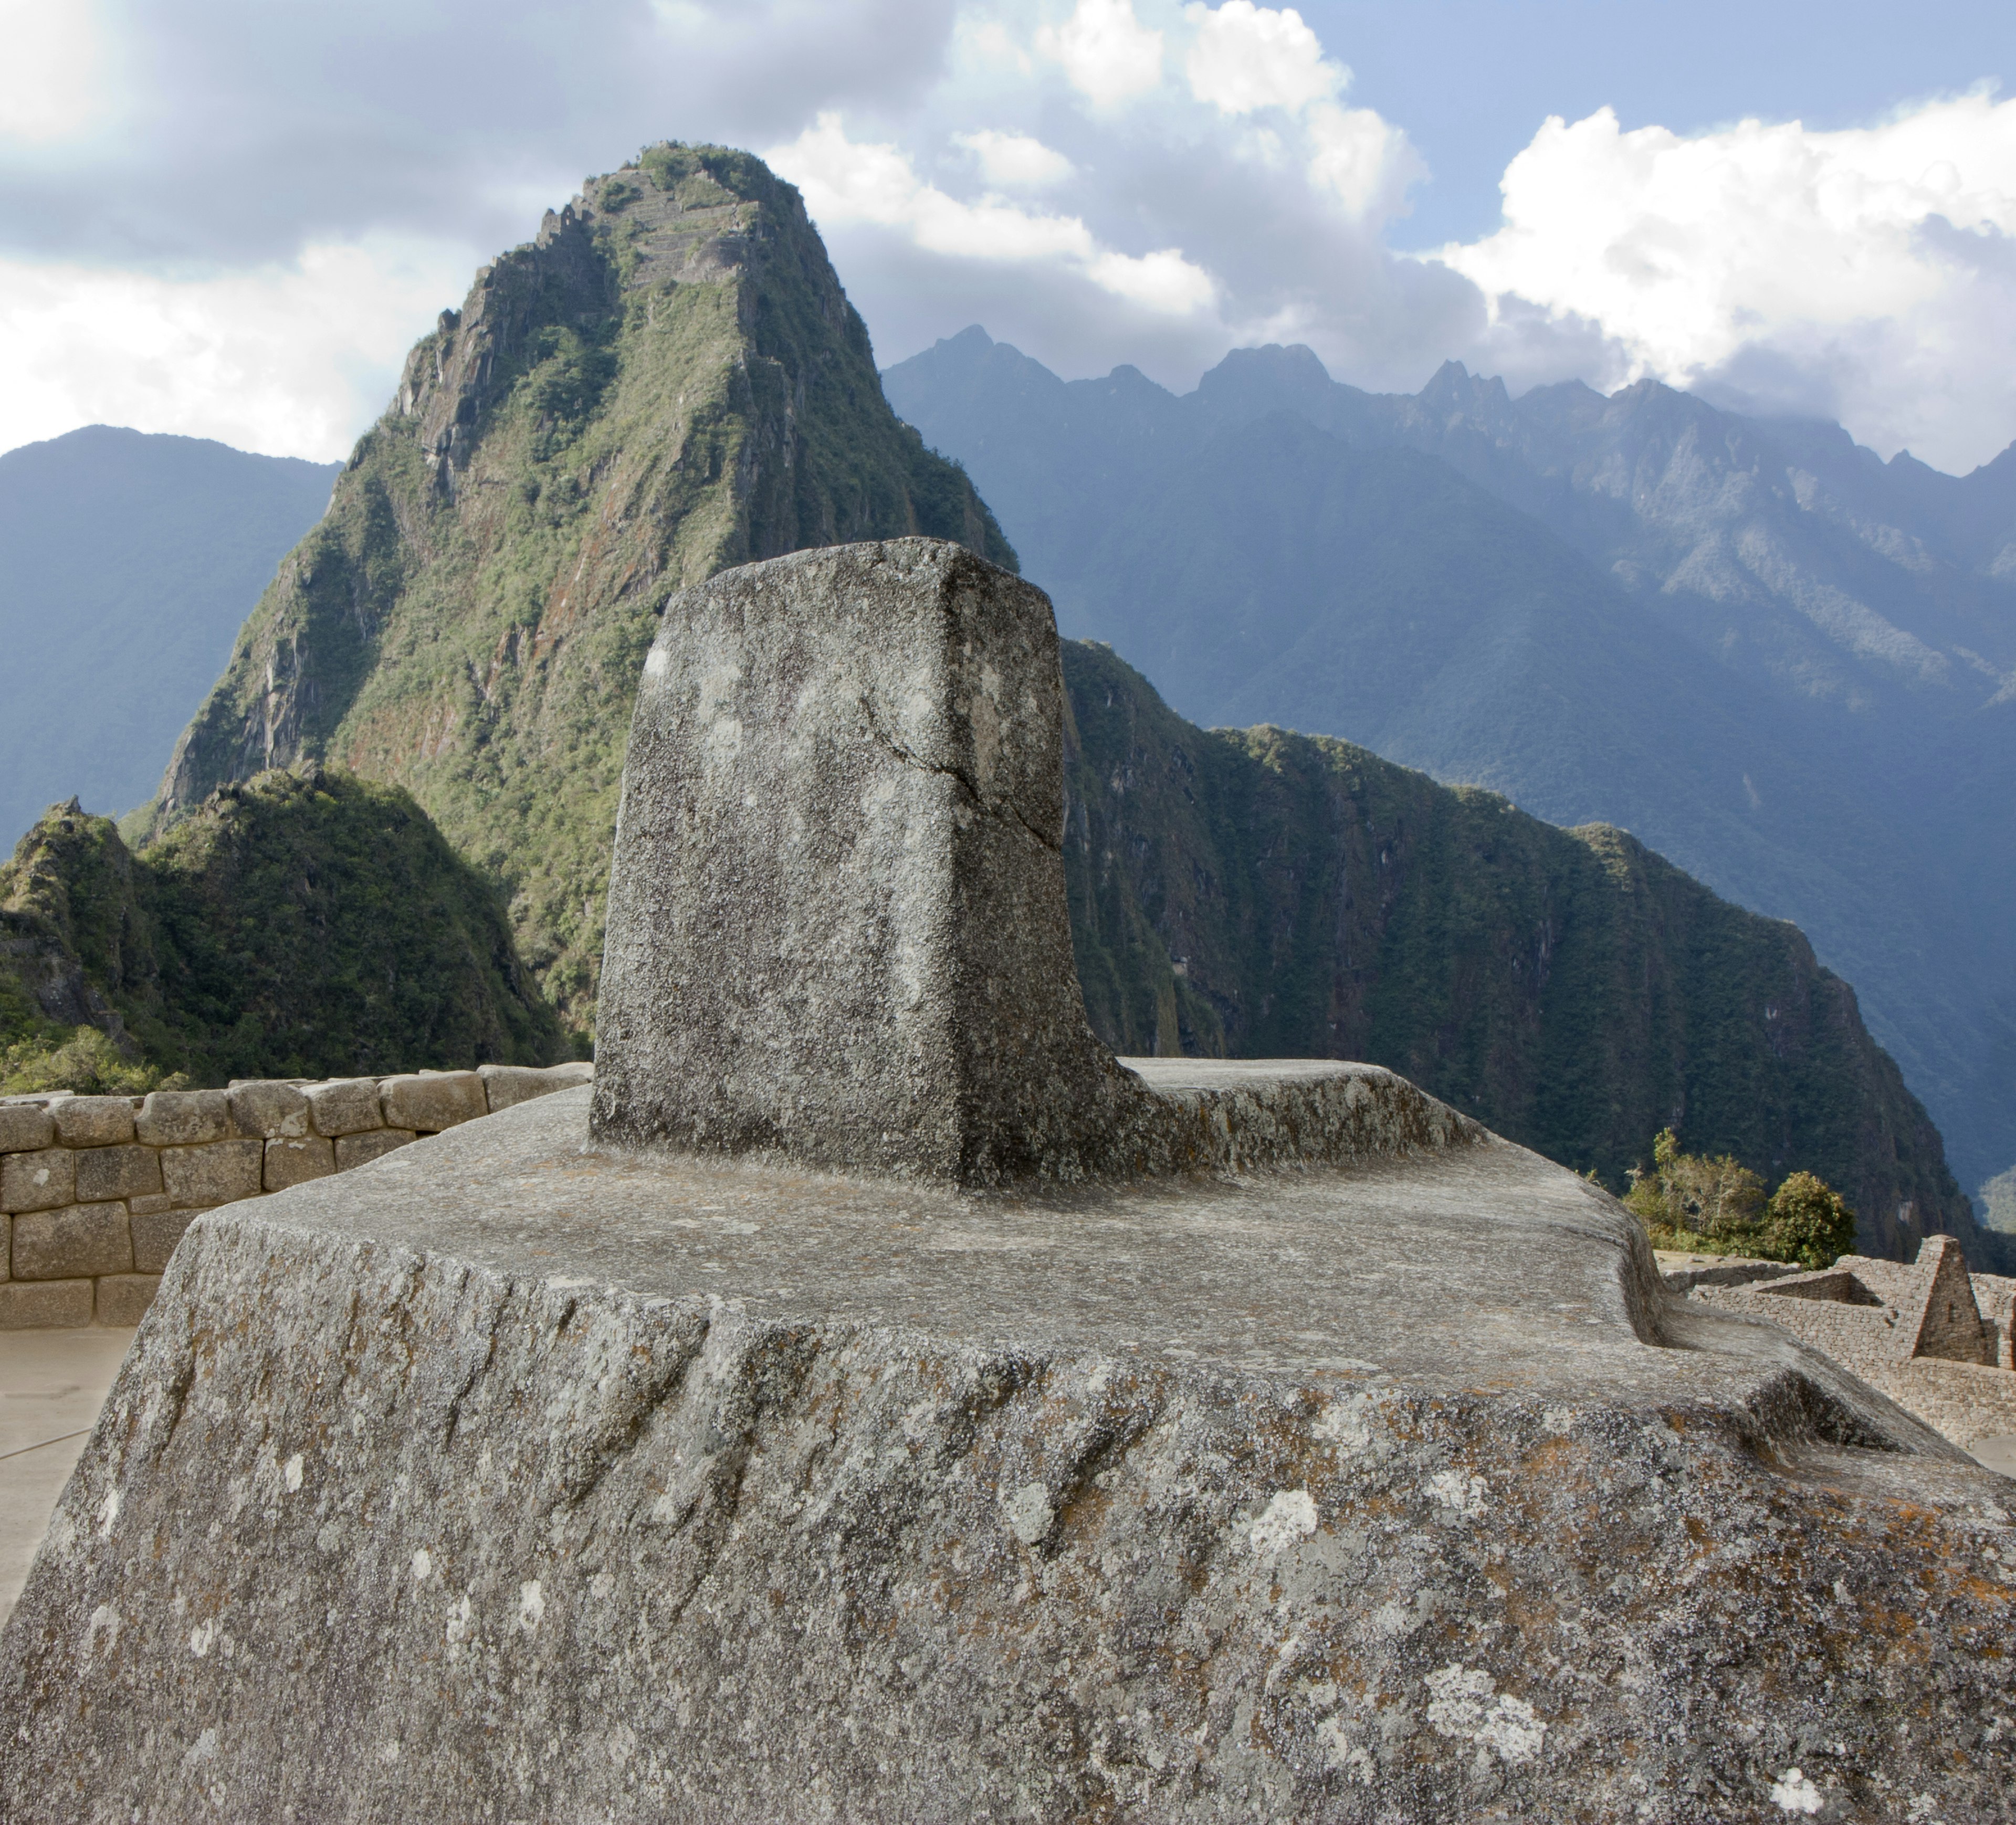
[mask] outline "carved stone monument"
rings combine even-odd
[[[0,1805],[9,1820],[1969,1820],[1999,1816],[2011,1776],[2016,1489],[1772,1325],[1674,1299],[1633,1222],[1601,1192],[1370,1067],[1110,1059],[1085,1028],[1064,921],[1055,644],[1042,596],[949,546],[906,539],[752,565],[673,601],[640,694],[616,855],[596,1085],[474,1121],[371,1164],[204,1216],[182,1240],[0,1644]]]

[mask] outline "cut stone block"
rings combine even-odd
[[[83,1327],[92,1323],[94,1308],[94,1283],[89,1279],[65,1281],[12,1281],[0,1284],[0,1330]]]
[[[128,1215],[123,1203],[95,1203],[20,1215],[14,1218],[12,1251],[13,1276],[15,1280],[55,1280],[131,1272],[134,1265]]]
[[[121,1096],[79,1096],[53,1104],[51,1111],[59,1143],[75,1148],[99,1147],[133,1140],[135,1135],[135,1112],[131,1099]]]
[[[228,1093],[232,1118],[239,1134],[268,1138],[300,1137],[309,1133],[310,1103],[301,1089],[288,1082],[259,1080],[236,1084]]]
[[[21,1212],[57,1208],[74,1202],[75,1154],[67,1149],[50,1148],[0,1157],[0,1211]]]
[[[132,1326],[139,1324],[157,1294],[161,1277],[158,1274],[127,1273],[103,1276],[95,1282],[94,1321],[101,1326]]]
[[[234,1136],[228,1093],[219,1089],[185,1092],[156,1092],[148,1094],[136,1118],[136,1136],[140,1141],[155,1146],[187,1146],[218,1141]]]
[[[75,1164],[76,1197],[80,1202],[163,1195],[160,1150],[142,1145],[128,1144],[94,1147],[77,1154]]]
[[[0,1214],[0,1283],[4,1283],[11,1278],[12,1216],[5,1214]]]
[[[264,1187],[268,1192],[279,1191],[312,1179],[327,1176],[337,1171],[333,1142],[323,1137],[309,1137],[270,1139],[266,1143],[264,1161]]]
[[[310,1085],[302,1092],[309,1105],[315,1132],[333,1139],[383,1126],[378,1079],[365,1078],[338,1080]]]
[[[533,1098],[593,1082],[593,1065],[583,1062],[571,1062],[556,1067],[538,1068],[485,1064],[478,1068],[484,1085],[489,1111],[493,1114]]]
[[[469,1071],[403,1074],[383,1080],[380,1084],[381,1106],[386,1126],[430,1132],[443,1131],[489,1113],[481,1078],[473,1071]]]
[[[1126,1168],[1149,1101],[1089,1029],[1072,965],[1062,869],[1061,677],[1049,603],[1035,587],[939,541],[904,539],[802,553],[727,572],[671,599],[647,660],[632,721],[612,867],[598,1014],[594,1133],[610,1143],[779,1154],[809,1162],[969,1182],[1081,1177]]]
[[[157,1211],[132,1211],[129,1217],[135,1269],[142,1274],[158,1274],[165,1269],[174,1249],[190,1223],[203,1212],[200,1209],[171,1209]]]
[[[0,1153],[37,1150],[48,1147],[54,1140],[55,1128],[53,1119],[47,1110],[33,1104],[0,1105]]]
[[[335,1141],[335,1161],[337,1171],[347,1171],[378,1158],[417,1139],[413,1130],[380,1128],[376,1130],[344,1136]]]
[[[262,1190],[264,1142],[247,1137],[200,1146],[164,1149],[160,1160],[166,1192],[180,1208],[208,1208],[257,1195]]]

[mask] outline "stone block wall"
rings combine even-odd
[[[548,1092],[592,1080],[592,1067],[584,1064],[538,1069],[486,1065],[477,1070],[330,1080],[237,1081],[225,1089],[153,1092],[142,1097],[58,1094],[0,1100],[0,1330],[136,1323],[153,1297],[172,1249],[190,1222],[205,1210],[361,1166],[405,1143]]]

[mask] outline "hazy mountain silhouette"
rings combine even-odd
[[[1445,779],[1490,785],[1550,822],[1618,823],[1732,899],[1803,925],[1826,963],[1857,985],[1869,1024],[1939,1120],[1963,1182],[1975,1187],[2016,1157],[2016,449],[1966,478],[1945,477],[1905,455],[1885,464],[1834,425],[1748,420],[1651,382],[1607,398],[1578,383],[1538,389],[1519,398],[1449,364],[1417,396],[1376,396],[1335,383],[1306,348],[1240,350],[1178,397],[1131,369],[1070,383],[975,327],[885,373],[895,409],[971,473],[1070,635],[1111,641],[1188,717],[1212,723],[1272,722],[1345,737]]]
[[[95,426],[0,455],[0,638],[9,658],[0,674],[0,843],[9,848],[51,803],[77,794],[92,810],[117,815],[149,797],[178,736],[224,667],[239,628],[270,579],[278,560],[321,516],[340,466],[250,455],[213,441]]]

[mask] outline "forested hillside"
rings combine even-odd
[[[1015,562],[985,505],[884,403],[866,341],[794,193],[744,154],[654,147],[481,274],[467,304],[414,350],[392,409],[360,444],[322,520],[281,566],[126,849],[104,823],[65,812],[38,828],[6,877],[13,1038],[29,1061],[87,1022],[141,1071],[218,1078],[548,1056],[589,1042],[615,794],[641,661],[671,592],[730,564],[801,546],[922,530]],[[1363,1056],[1391,1065],[1498,1128],[1615,1185],[1668,1124],[1694,1150],[1733,1150],[1771,1179],[1804,1167],[1840,1183],[1863,1211],[1869,1246],[1892,1252],[1929,1226],[1983,1246],[1946,1168],[1939,1135],[1796,930],[1731,907],[1619,832],[1554,830],[1489,794],[1453,792],[1356,747],[1263,729],[1205,733],[1186,723],[1112,654],[1071,647],[1070,879],[1080,974],[1094,1023],[1119,1049]],[[1695,745],[1745,735],[1741,707],[1694,704],[1687,672],[1568,544],[1429,455],[1359,452],[1301,418],[1221,424],[1119,523],[1063,500],[1093,542],[1075,586],[1107,574],[1157,605],[1140,629],[1148,653],[1239,690],[1258,677],[1488,734],[1510,725],[1562,779],[1602,774],[1654,789],[1672,750],[1661,705],[1689,704]],[[1317,637],[1297,620],[1321,588],[1346,606]],[[1095,479],[1114,452],[1092,437],[1075,459]]]
[[[1173,714],[1140,675],[1103,646],[1067,642],[1067,868],[1078,970],[1094,1028],[1122,1053],[1354,1057],[1388,1065],[1499,1132],[1621,1190],[1658,1129],[1671,1125],[1694,1151],[1733,1154],[1774,1185],[1791,1170],[1813,1171],[1842,1189],[1859,1213],[1867,1251],[1909,1255],[1928,1228],[1955,1233],[1978,1260],[1999,1258],[1960,1197],[1933,1122],[1863,1027],[1849,985],[1820,966],[1798,928],[1730,905],[1622,832],[1600,825],[1566,832],[1524,814],[1495,793],[1445,787],[1353,745],[1268,728],[1203,731]]]
[[[608,177],[479,274],[466,303],[412,351],[395,399],[347,465],[324,519],[287,558],[243,630],[228,669],[178,745],[157,805],[129,828],[137,838],[190,813],[218,785],[313,758],[408,789],[463,855],[502,887],[521,954],[577,1034],[589,1031],[602,944],[603,903],[625,743],[639,670],[667,596],[729,565],[806,546],[922,531],[956,540],[1010,566],[1014,556],[961,471],[927,450],[885,405],[864,326],[845,298],[797,194],[747,153],[661,145]]]
[[[60,806],[37,823],[0,872],[0,1045],[9,1087],[143,1088],[165,1074],[218,1085],[232,1078],[342,1075],[505,1062],[545,1064],[568,1054],[560,1024],[517,959],[496,889],[455,853],[404,790],[308,767],[222,788],[162,840],[133,855],[110,820]]]

